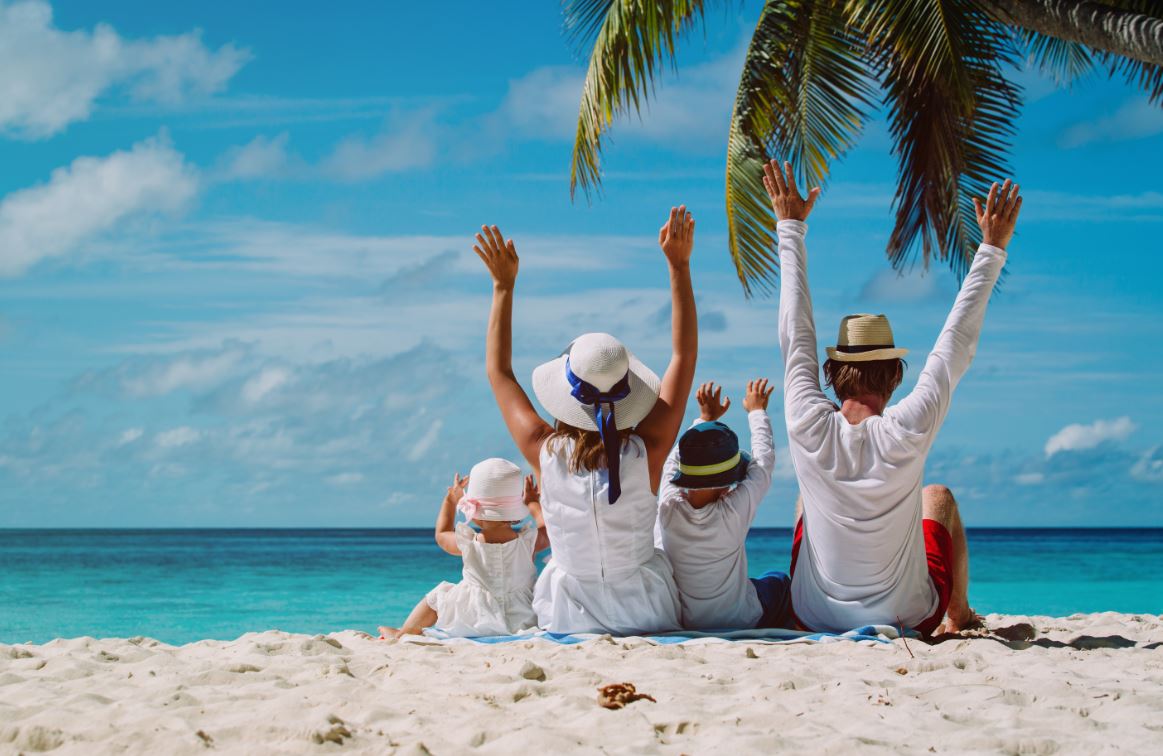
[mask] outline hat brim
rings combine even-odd
[[[598,431],[595,419],[596,409],[592,406],[581,404],[571,393],[572,388],[567,379],[565,366],[567,354],[536,367],[532,375],[534,393],[542,406],[554,418],[569,425],[585,430]],[[647,416],[658,400],[661,382],[657,375],[632,355],[628,353],[630,392],[625,398],[613,403],[616,425],[619,430],[634,428]]]
[[[709,476],[690,476],[678,471],[670,478],[670,483],[680,488],[687,489],[705,489],[729,487],[741,481],[745,478],[751,459],[750,453],[740,452],[740,461],[736,466],[724,472]]]
[[[902,348],[890,348],[880,349],[864,352],[841,352],[835,347],[827,347],[826,351],[829,359],[844,362],[863,362],[903,358],[910,350]]]

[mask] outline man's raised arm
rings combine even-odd
[[[811,299],[807,281],[805,236],[807,229],[806,221],[820,192],[819,188],[812,188],[806,200],[799,195],[790,163],[785,162],[782,167],[774,160],[764,166],[764,185],[770,197],[778,220],[777,229],[779,244],[780,272],[779,329],[780,347],[785,363],[784,402],[789,431],[796,420],[817,406],[833,407],[820,388],[818,355]]]
[[[1008,180],[1000,187],[994,182],[984,205],[975,197],[974,202],[983,240],[975,256],[950,313],[913,391],[889,412],[903,425],[916,434],[927,434],[930,443],[948,411],[953,391],[966,372],[975,354],[988,302],[1006,260],[1005,248],[1012,237],[1022,202],[1018,187]]]

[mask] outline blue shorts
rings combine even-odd
[[[755,627],[762,628],[795,628],[795,623],[791,613],[790,589],[791,580],[787,573],[776,571],[768,571],[758,578],[751,578],[764,613]]]

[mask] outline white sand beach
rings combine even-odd
[[[939,753],[1163,753],[1163,616],[1104,613],[1063,618],[987,616],[991,629],[1031,623],[1037,634],[1032,642],[992,636],[954,639],[933,645],[912,641],[775,645],[719,642],[658,647],[642,639],[602,639],[568,647],[539,640],[494,646],[379,641],[353,631],[313,637],[272,631],[175,647],[147,639],[69,639],[38,645],[0,645],[0,752],[74,754],[327,753],[593,752],[628,753],[848,752]],[[640,700],[616,711],[597,706],[598,686],[628,681],[657,701]]]

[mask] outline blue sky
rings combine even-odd
[[[564,37],[557,3],[486,4],[278,3],[0,2],[0,426],[0,526],[429,526],[448,478],[488,455],[516,457],[487,388],[481,358],[490,284],[470,248],[473,231],[487,221],[515,237],[523,262],[516,309],[516,366],[522,378],[581,331],[610,330],[659,371],[668,352],[666,273],[654,239],[668,207],[685,201],[699,220],[694,269],[703,329],[698,380],[719,379],[735,395],[749,376],[780,376],[773,299],[745,301],[727,258],[722,177],[727,117],[756,2],[711,14],[706,33],[692,35],[645,119],[618,124],[605,156],[605,193],[591,204],[568,198],[567,172],[582,64]],[[952,486],[969,525],[1163,525],[1163,395],[1155,384],[1161,371],[1163,111],[1123,84],[1094,79],[1064,91],[1032,72],[1018,71],[1028,99],[1017,129],[1012,166],[1027,196],[1004,287],[991,304],[979,353],[930,458],[929,479]],[[955,295],[956,281],[940,267],[898,278],[884,262],[895,170],[884,126],[877,121],[854,152],[838,164],[810,222],[810,272],[822,344],[847,311],[885,311],[911,355],[910,385]],[[796,487],[781,440],[777,483],[756,522],[788,525]],[[725,419],[745,428],[740,409]]]

